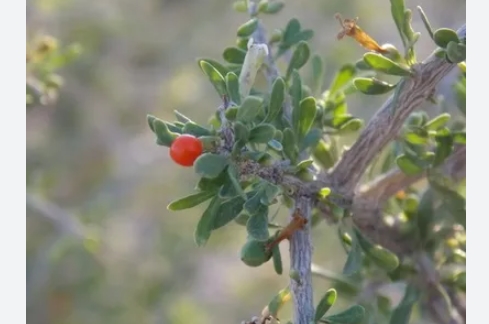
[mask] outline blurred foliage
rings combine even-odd
[[[175,213],[164,208],[171,201],[186,194],[197,184],[198,178],[190,171],[173,166],[165,151],[156,146],[144,118],[148,113],[169,119],[175,109],[204,124],[218,105],[218,98],[195,64],[195,57],[219,57],[243,21],[234,13],[230,2],[222,0],[195,1],[131,0],[28,0],[27,12],[28,41],[27,46],[27,104],[29,108],[27,118],[27,323],[188,323],[237,323],[262,309],[288,279],[286,275],[276,276],[271,265],[250,269],[239,261],[239,251],[246,234],[240,226],[230,225],[214,234],[204,249],[198,249],[192,238],[202,207]],[[362,27],[379,40],[398,40],[388,5],[383,0],[359,1],[290,1],[279,15],[266,17],[270,32],[284,25],[289,17],[296,17],[317,34],[310,42],[326,63],[323,80],[332,80],[338,68],[346,62],[353,62],[364,52],[358,46],[336,41],[338,26],[333,16],[335,12],[361,17]],[[330,272],[341,272],[347,257],[334,235],[337,230],[322,223],[314,229],[316,246],[329,246],[315,254],[315,261]],[[434,26],[458,26],[465,18],[465,3],[453,0],[420,2]],[[353,94],[348,101],[353,115],[369,119],[383,98],[366,99],[362,94]],[[346,283],[331,275],[328,280],[315,279],[315,300],[320,300],[333,282],[349,287]],[[422,37],[416,45],[418,57],[425,57],[434,48],[429,37]],[[339,295],[332,311],[337,313],[352,304],[344,293]],[[447,244],[463,244],[459,230],[447,234]],[[446,280],[462,285],[465,276],[448,272]],[[453,78],[440,88],[440,94],[452,93]],[[399,288],[385,292],[394,300],[400,301]],[[466,257],[458,250],[447,257],[456,260]],[[287,212],[282,207],[276,221],[284,220]],[[414,30],[424,30],[419,19],[414,22]],[[465,95],[465,79],[456,88]],[[291,313],[287,304],[282,311],[284,319]],[[283,263],[288,264],[287,253],[282,253]]]

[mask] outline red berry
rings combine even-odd
[[[203,145],[201,141],[192,135],[185,134],[176,138],[173,142],[170,148],[170,156],[174,162],[182,166],[188,167],[192,166],[197,158],[202,154],[203,150]]]

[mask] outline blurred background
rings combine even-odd
[[[55,102],[27,110],[27,319],[30,324],[116,323],[121,324],[148,323],[238,323],[260,313],[276,292],[288,284],[287,270],[279,277],[270,264],[257,268],[248,268],[239,259],[239,251],[245,239],[245,229],[233,223],[215,232],[206,246],[198,249],[192,236],[203,207],[181,212],[170,212],[165,209],[170,201],[190,193],[198,180],[190,169],[180,167],[169,161],[168,150],[155,144],[155,140],[146,123],[146,114],[152,114],[163,119],[172,119],[175,108],[203,124],[219,104],[219,98],[196,64],[196,57],[220,59],[224,48],[235,44],[236,28],[249,18],[232,10],[232,0],[27,0],[27,20],[28,38],[46,34],[57,38],[62,47],[77,43],[81,51],[78,57],[59,71],[65,82]],[[349,37],[337,42],[338,23],[333,17],[337,11],[347,18],[360,17],[359,25],[381,43],[391,43],[402,49],[388,0],[286,0],[286,7],[280,14],[263,17],[269,31],[283,27],[294,16],[305,26],[315,31],[311,49],[326,61],[326,86],[340,65],[358,60],[365,51]],[[465,0],[406,0],[406,5],[414,11],[414,29],[423,33],[416,47],[420,61],[434,49],[414,8],[421,4],[434,28],[446,27],[457,29],[465,20]],[[321,223],[314,231],[314,261],[329,271],[341,271],[346,256],[337,241],[336,230]],[[385,98],[367,97],[357,94],[348,98],[349,108],[354,115],[369,119]],[[314,279],[316,300],[332,285],[326,280]],[[438,90],[448,93],[453,79],[448,78]],[[282,243],[284,267],[288,270],[287,243]],[[285,308],[282,317],[287,319],[291,309]],[[304,75],[311,72],[306,65]]]

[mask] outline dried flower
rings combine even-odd
[[[365,48],[385,55],[388,51],[380,47],[378,43],[370,36],[365,32],[357,25],[358,17],[354,19],[343,19],[341,15],[338,13],[334,16],[340,23],[342,30],[338,34],[336,39],[341,40],[345,35],[353,38]]]

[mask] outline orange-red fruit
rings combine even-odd
[[[188,167],[192,166],[197,158],[202,154],[203,150],[203,145],[201,141],[192,135],[185,134],[176,138],[173,142],[170,148],[170,156],[174,162],[182,166]]]

